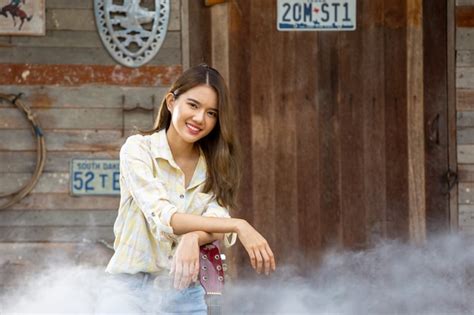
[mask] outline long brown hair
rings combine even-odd
[[[219,115],[218,113],[218,121],[212,131],[206,136],[197,142],[205,155],[207,167],[207,178],[203,190],[206,194],[211,191],[215,194],[218,203],[222,206],[230,208],[235,208],[236,193],[238,188],[240,178],[239,155],[239,148],[235,134],[234,121],[234,117],[227,87],[224,80],[217,70],[205,64],[201,64],[187,70],[173,83],[168,92],[173,94],[175,98],[189,90],[199,85],[207,85],[213,88],[217,94]],[[171,114],[167,107],[166,94],[161,103],[158,114],[152,129],[142,133],[147,134],[151,134],[160,130],[169,128],[171,121]]]

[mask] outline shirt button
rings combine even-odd
[[[184,194],[182,194],[179,196],[182,200],[184,198]]]

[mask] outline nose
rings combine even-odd
[[[193,120],[197,123],[202,124],[204,122],[205,112],[206,111],[201,110],[199,111],[197,111],[193,117]]]

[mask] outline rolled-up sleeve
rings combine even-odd
[[[206,209],[203,213],[202,215],[208,217],[227,218],[231,218],[228,209],[223,207],[219,205],[215,198],[213,198],[213,200],[208,204]],[[225,247],[229,247],[235,244],[237,238],[237,234],[235,233],[226,233],[224,236],[224,243]]]
[[[153,175],[153,163],[152,158],[148,152],[146,147],[146,143],[142,136],[137,135],[128,138],[126,142],[122,147],[120,153],[120,171],[124,182],[132,197],[144,215],[152,233],[156,239],[161,240],[163,237],[172,238],[173,230],[170,224],[171,217],[178,210],[175,205],[171,203],[164,183]]]

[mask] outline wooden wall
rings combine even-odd
[[[233,1],[228,4],[229,75],[232,98],[238,112],[238,124],[245,155],[244,180],[237,214],[255,224],[270,241],[280,262],[296,262],[313,267],[322,251],[331,247],[364,248],[383,238],[423,241],[426,232],[435,233],[449,230],[449,198],[443,176],[448,170],[446,24],[446,4],[439,3],[435,8],[425,8],[429,3],[390,0],[357,2],[357,30],[353,32],[277,32],[276,27],[276,1]],[[425,140],[427,121],[440,113],[440,138],[436,148],[430,148]],[[244,264],[247,259],[243,251],[238,251],[236,260]],[[439,50],[439,54],[431,54],[431,50]],[[436,17],[438,24],[429,22]]]
[[[474,234],[474,123],[474,15],[474,1],[470,0],[457,0],[456,15],[456,100],[457,119],[458,163],[459,187],[458,193],[459,209],[459,225],[461,229]]]
[[[10,208],[0,212],[0,284],[5,285],[13,274],[19,274],[28,271],[50,254],[58,254],[75,262],[96,261],[104,265],[111,253],[101,242],[110,244],[113,240],[112,227],[120,197],[72,197],[69,192],[69,163],[72,158],[107,158],[118,159],[118,151],[125,139],[135,128],[151,128],[154,112],[167,88],[182,70],[182,39],[186,37],[181,28],[181,1],[171,1],[172,6],[167,36],[159,53],[148,65],[135,69],[121,67],[110,57],[101,42],[95,25],[92,1],[46,0],[46,35],[38,37],[0,36],[0,93],[24,94],[20,99],[33,110],[43,127],[47,149],[47,160],[44,172],[31,194]],[[0,192],[11,192],[30,178],[35,165],[36,146],[29,124],[18,109],[7,103],[0,103]],[[123,107],[132,107],[138,104],[153,111],[123,112]]]

